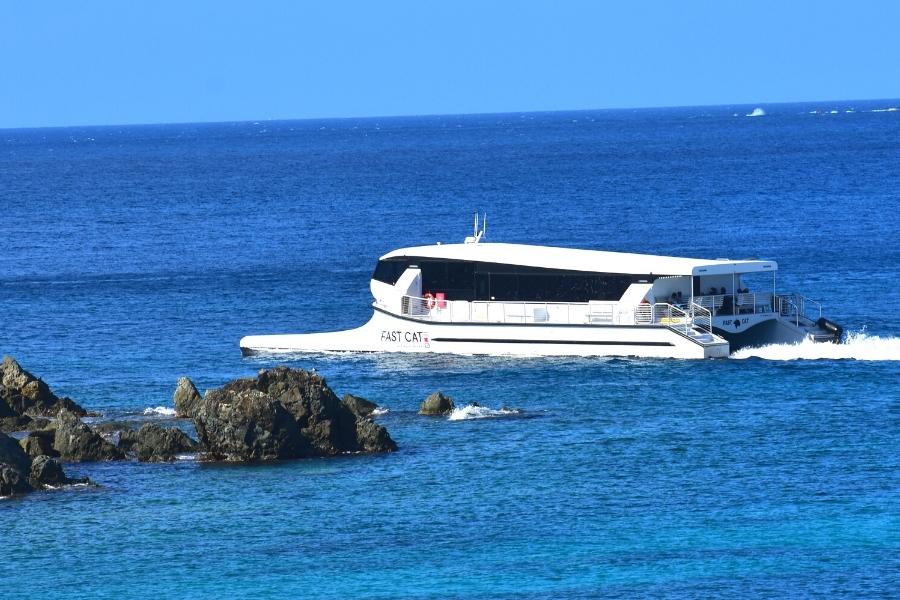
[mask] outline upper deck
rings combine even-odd
[[[382,256],[379,260],[419,259],[501,264],[545,269],[601,273],[682,276],[728,275],[736,273],[773,272],[778,270],[776,261],[749,259],[734,260],[728,259],[704,259],[578,249],[518,244],[494,243],[478,243],[474,244],[441,244],[397,249]]]

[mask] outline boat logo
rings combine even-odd
[[[381,342],[387,342],[396,343],[406,347],[430,347],[430,340],[428,332],[418,331],[386,330],[381,330]]]

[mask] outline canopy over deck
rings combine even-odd
[[[601,251],[517,244],[495,243],[470,243],[466,244],[442,244],[398,249],[382,256],[381,260],[401,257],[494,263],[541,268],[603,273],[663,275],[676,276],[696,276],[778,271],[776,261],[754,260],[703,259]]]

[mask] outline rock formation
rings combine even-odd
[[[87,414],[85,410],[69,398],[60,398],[51,392],[46,383],[25,370],[11,357],[5,356],[0,367],[0,419],[6,419],[18,417],[39,417],[54,416],[60,409],[65,409],[79,416]]]
[[[352,411],[358,416],[362,418],[370,418],[374,412],[378,408],[377,404],[363,398],[349,394],[345,394],[342,399],[342,403],[346,405]]]
[[[173,396],[173,399],[177,417],[186,418],[193,418],[194,413],[202,400],[201,396],[191,380],[187,377],[182,377],[178,380],[176,389]]]
[[[55,456],[59,455],[54,448],[55,430],[47,430],[33,431],[19,442],[26,454],[34,458],[41,455]]]
[[[6,496],[28,492],[33,490],[73,483],[87,483],[88,479],[70,479],[66,477],[60,464],[54,459],[45,455],[39,455],[33,459],[27,455],[18,442],[4,433],[0,433],[0,496]]]
[[[396,450],[396,445],[383,427],[360,416],[350,403],[339,400],[323,379],[314,373],[281,367],[262,371],[254,378],[239,379],[207,394],[198,405],[193,417],[200,441],[205,446],[209,458],[240,461],[282,459],[327,456],[351,452],[383,452]]]
[[[81,461],[120,460],[125,458],[124,453],[111,443],[105,440],[102,436],[82,422],[76,414],[64,409],[59,412],[57,418],[57,424],[53,448],[63,460],[80,462]]]
[[[420,407],[419,414],[429,416],[439,416],[446,415],[453,411],[455,406],[451,398],[445,395],[440,391],[436,391],[427,397],[422,403]]]
[[[198,451],[198,444],[191,439],[188,435],[178,428],[164,428],[156,424],[145,424],[136,432],[133,449],[138,460],[142,462],[163,462],[174,461],[179,454],[194,452]]]

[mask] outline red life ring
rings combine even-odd
[[[434,296],[430,293],[426,293],[424,296],[425,303],[427,308],[431,311],[436,305],[436,301]]]

